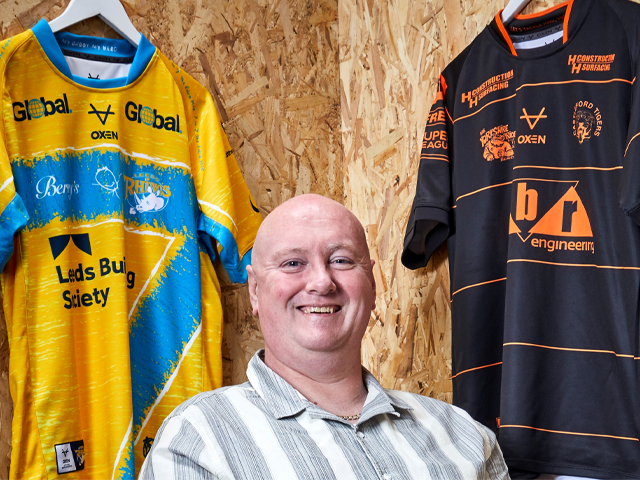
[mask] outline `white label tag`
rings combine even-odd
[[[61,444],[55,445],[57,464],[58,474],[61,474],[76,471],[77,468],[72,451],[71,444],[66,442],[65,444]]]

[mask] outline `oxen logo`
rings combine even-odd
[[[492,161],[496,160],[503,161],[514,159],[514,153],[515,131],[510,131],[508,125],[501,125],[495,127],[488,131],[484,129],[480,132],[480,140],[481,144],[484,149],[483,154],[483,158],[488,161]]]
[[[595,136],[599,136],[602,128],[602,115],[598,107],[594,107],[593,103],[586,101],[579,101],[574,105],[573,120],[573,134],[581,144]]]

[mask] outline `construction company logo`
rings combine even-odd
[[[94,305],[100,305],[103,309],[108,301],[110,287],[100,289],[96,288],[80,291],[83,285],[96,279],[98,272],[101,277],[121,274],[126,276],[126,287],[131,290],[135,287],[136,272],[127,271],[125,258],[113,260],[105,256],[92,265],[87,266],[80,262],[71,266],[71,268],[63,268],[61,264],[55,266],[56,274],[59,284],[69,288],[69,284],[80,284],[74,293],[71,288],[62,292],[63,305],[65,309],[72,309],[90,307]],[[71,239],[78,249],[91,257],[92,253],[90,238],[88,233],[81,234],[67,234],[50,237],[49,241],[54,261],[65,251]],[[75,254],[69,257],[77,258]],[[82,457],[84,462],[84,454]]]
[[[14,102],[12,103],[15,122],[29,121],[58,114],[70,114],[73,112],[69,108],[67,96],[63,93],[62,98],[58,98],[54,100],[47,100],[43,97],[26,100],[22,102]]]
[[[549,252],[560,251],[581,251],[595,253],[595,249],[590,220],[583,203],[577,191],[578,181],[556,181],[552,180],[527,178],[513,183],[516,189],[515,204],[509,219],[509,235],[515,234],[525,243],[531,239],[530,244],[533,248],[543,249]]]
[[[133,215],[140,213],[155,213],[164,209],[168,204],[171,194],[170,185],[163,185],[153,174],[139,174],[132,177],[124,176],[125,184],[125,199],[128,203],[130,207],[129,213]]]
[[[543,107],[537,115],[528,114],[525,108],[522,109],[523,115],[518,118],[526,120],[530,130],[533,130],[541,119],[546,119],[547,115],[544,114],[545,110],[545,107]],[[532,134],[526,134],[517,136],[517,144],[546,144],[546,135]]]
[[[611,66],[615,59],[615,54],[611,54],[607,55],[568,55],[568,65],[571,66],[571,73],[575,74],[586,71],[598,72],[609,71],[611,70]]]
[[[471,108],[477,106],[479,101],[487,95],[493,92],[508,88],[509,84],[509,80],[513,79],[514,75],[513,69],[509,71],[495,76],[494,76],[485,81],[478,87],[471,91],[462,94],[462,98],[461,99],[462,103],[468,102],[468,107]]]
[[[63,474],[83,470],[85,465],[85,457],[83,440],[80,440],[67,443],[55,445],[57,468],[57,474]]]
[[[578,140],[580,144],[582,144],[594,136],[598,137],[601,133],[602,125],[602,115],[598,107],[594,107],[593,102],[584,101],[580,101],[575,104],[573,114],[573,134]]]
[[[182,133],[180,129],[180,119],[178,114],[174,116],[165,116],[158,114],[156,109],[129,101],[125,106],[125,115],[128,121],[144,124],[155,129]]]
[[[484,129],[480,132],[480,141],[483,148],[483,158],[488,161],[495,161],[493,160],[506,161],[514,158],[514,144],[516,135],[515,131],[510,131],[508,125],[501,125],[495,127],[488,131]]]

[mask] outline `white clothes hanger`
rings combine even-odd
[[[502,23],[505,25],[513,20],[525,7],[531,0],[510,0],[509,2],[502,12],[501,17]]]
[[[141,36],[132,23],[119,0],[71,0],[69,4],[62,14],[48,23],[53,32],[58,32],[74,24],[92,17],[98,16],[106,23],[136,48],[139,45]]]

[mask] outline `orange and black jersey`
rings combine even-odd
[[[636,80],[640,39],[640,6],[621,0],[571,0],[539,14],[519,16],[506,26],[497,18],[442,72],[436,97],[426,124],[415,197],[406,232],[402,262],[409,268],[422,268],[438,245],[448,239],[452,300],[454,403],[485,424],[499,430],[499,441],[514,478],[524,471],[602,478],[640,478],[640,157],[640,92]]]

